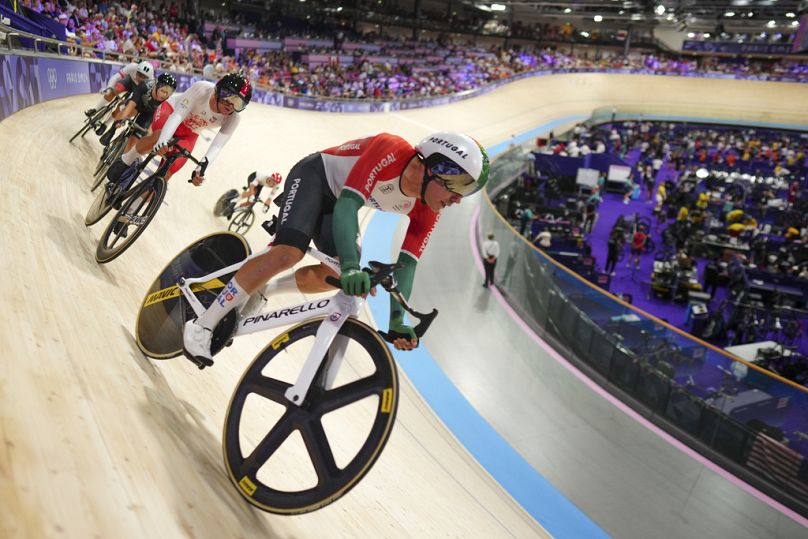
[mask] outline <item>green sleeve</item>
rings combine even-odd
[[[349,269],[359,269],[359,257],[356,246],[358,231],[358,211],[365,203],[358,194],[351,191],[343,190],[334,207],[333,222],[333,237],[342,270]]]
[[[405,300],[410,298],[417,263],[417,259],[404,252],[400,252],[397,263],[403,266],[395,271],[398,288]],[[396,321],[400,322],[403,318],[405,312],[402,306],[390,296],[390,322]]]

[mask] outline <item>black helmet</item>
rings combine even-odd
[[[177,81],[173,75],[167,72],[166,72],[159,75],[156,81],[156,85],[158,88],[162,86],[168,86],[172,88],[172,89],[176,89],[177,85]]]
[[[218,100],[225,100],[232,104],[237,112],[244,110],[251,99],[252,95],[252,87],[250,81],[245,77],[243,73],[230,73],[221,78],[216,84],[216,95]]]

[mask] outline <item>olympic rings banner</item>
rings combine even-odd
[[[0,121],[21,109],[46,100],[101,91],[114,71],[122,65],[78,58],[72,59],[68,57],[0,54]],[[500,80],[480,88],[450,95],[385,101],[375,100],[342,100],[276,93],[256,88],[253,95],[253,101],[275,106],[314,111],[356,113],[386,112],[443,105],[481,95],[511,82],[529,77],[568,73],[603,72],[607,73],[676,75],[692,77],[750,79],[789,82],[808,82],[795,76],[780,76],[764,75],[740,76],[727,73],[689,73],[667,72],[650,69],[588,69],[560,69],[525,72],[510,78]],[[183,91],[202,77],[175,72],[178,82],[178,90]]]

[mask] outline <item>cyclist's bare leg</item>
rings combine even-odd
[[[251,294],[257,290],[277,274],[292,267],[303,258],[304,252],[295,247],[284,245],[276,245],[266,253],[248,261],[242,267],[233,277],[244,290]]]
[[[211,305],[194,323],[197,325],[212,331],[216,326],[229,312],[245,303],[251,295],[276,275],[292,267],[303,258],[304,252],[295,247],[284,245],[276,245],[267,252],[246,262],[238,271]]]
[[[138,157],[149,153],[159,138],[160,130],[158,130],[139,139],[133,147],[127,146],[126,152],[121,156],[121,160],[127,165],[132,165]]]
[[[298,289],[304,293],[316,293],[329,291],[333,291],[334,287],[325,282],[325,277],[330,276],[339,279],[339,275],[332,270],[327,266],[321,263],[317,265],[307,266],[298,269],[295,274]]]
[[[97,110],[101,108],[113,100],[113,99],[118,93],[114,87],[107,88],[102,95],[102,98],[98,102],[93,108]]]
[[[139,139],[135,136],[130,136],[127,142],[125,147],[124,152],[125,153],[131,150],[137,143]]]
[[[149,153],[156,143],[159,137],[161,130],[158,130],[153,132],[148,135],[143,137],[138,141],[137,146],[138,154],[143,155]]]

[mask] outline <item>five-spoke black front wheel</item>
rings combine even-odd
[[[399,391],[396,367],[391,352],[373,329],[350,317],[345,321],[320,368],[304,402],[298,406],[288,401],[284,392],[293,384],[315,340],[315,335],[323,320],[318,319],[304,323],[279,336],[259,354],[245,372],[232,397],[225,421],[223,441],[225,466],[235,487],[249,503],[265,511],[281,514],[296,514],[314,511],[342,497],[364,477],[378,458],[391,433],[397,409]],[[332,383],[327,382],[336,363],[333,357],[342,353],[344,358]]]

